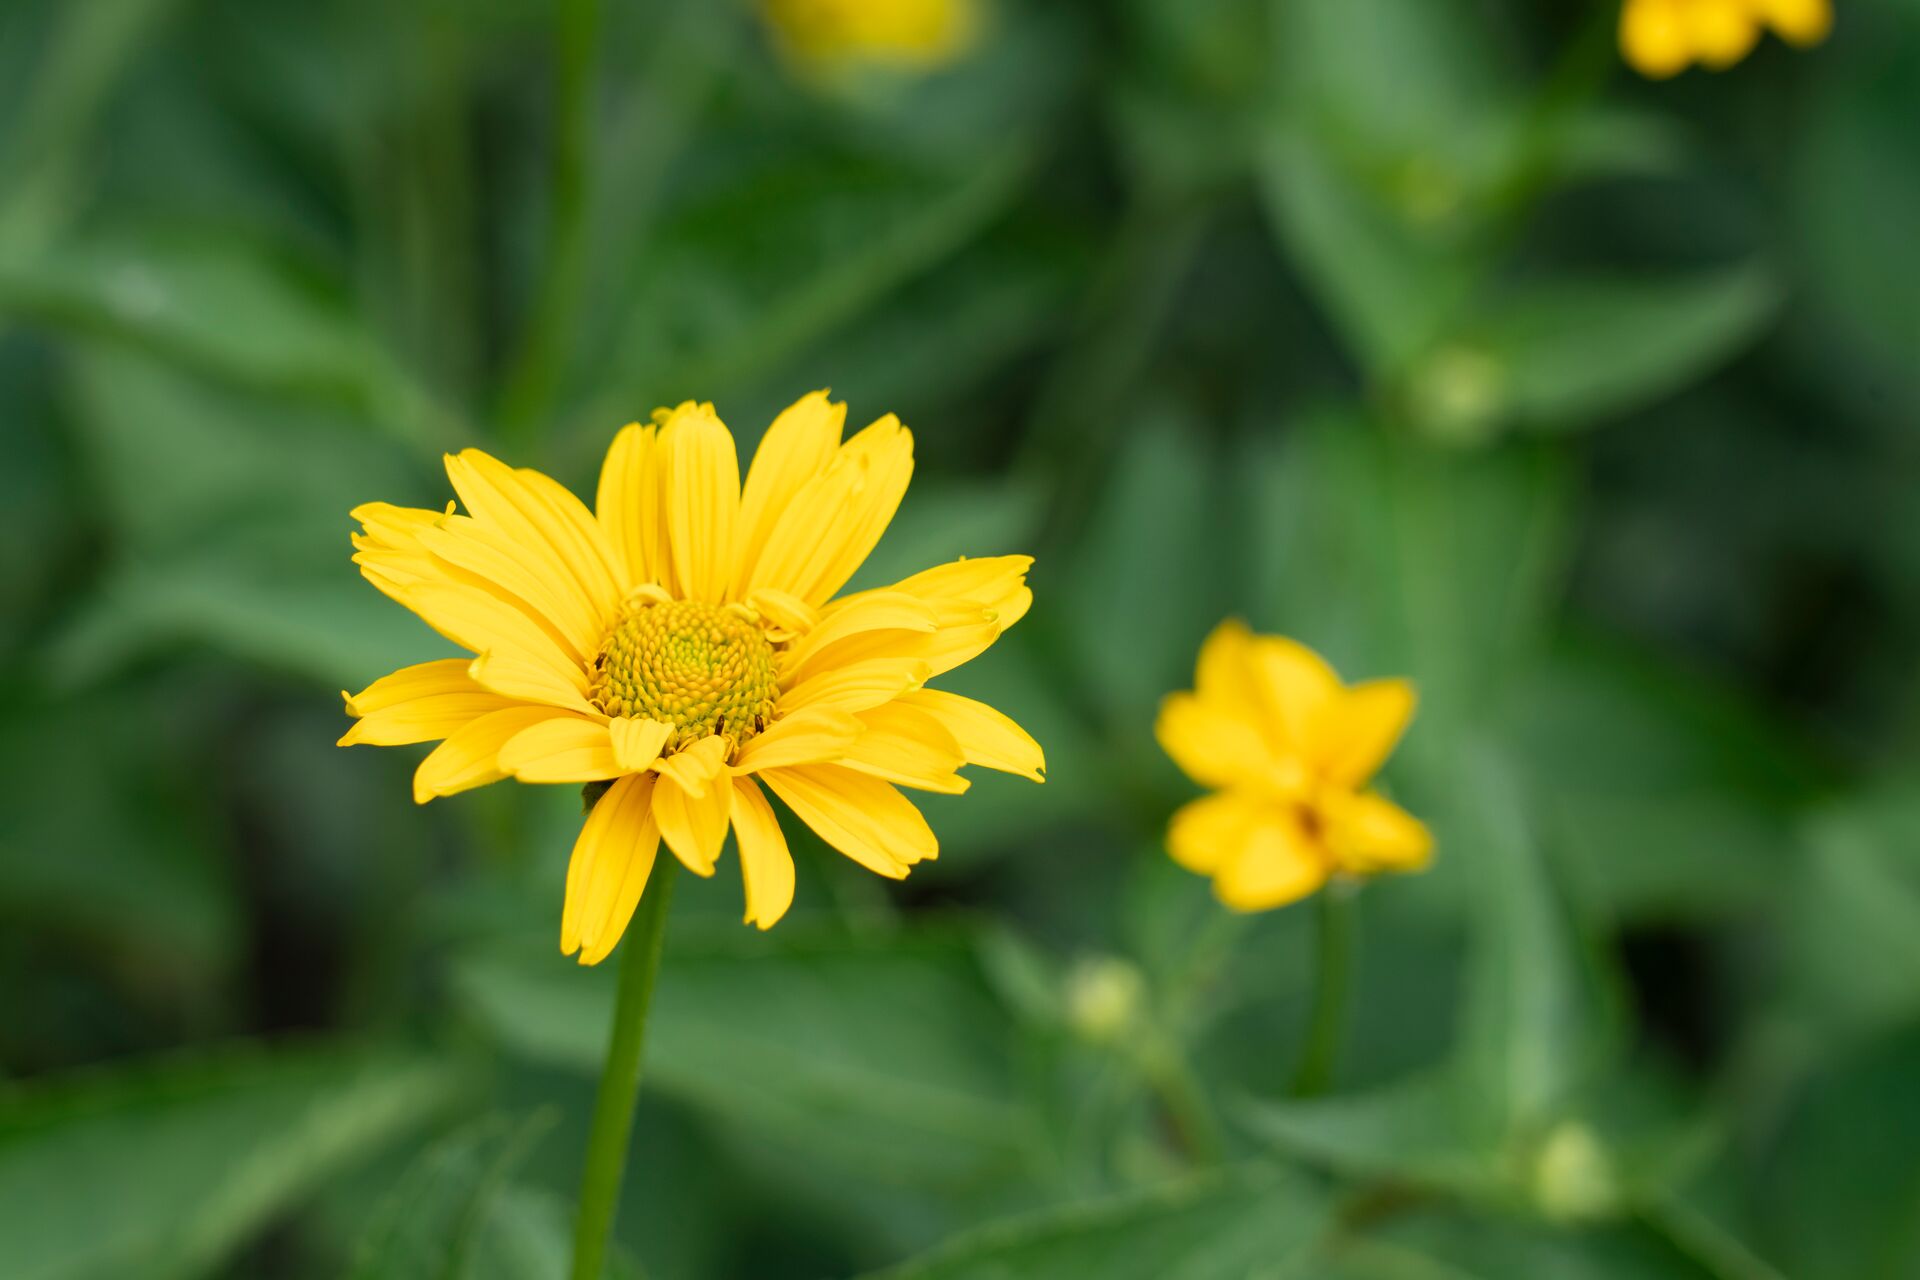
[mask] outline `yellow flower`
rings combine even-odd
[[[1215,893],[1228,907],[1246,912],[1274,907],[1308,896],[1334,875],[1417,870],[1430,860],[1433,840],[1424,825],[1364,785],[1391,752],[1414,713],[1415,691],[1404,679],[1377,680],[1348,687],[1314,652],[1287,638],[1252,635],[1242,623],[1230,620],[1217,627],[1200,649],[1195,691],[1171,694],[1163,701],[1155,732],[1164,750],[1198,784],[1218,790],[1176,811],[1166,837],[1172,858],[1188,870],[1213,877]]]
[[[975,0],[762,0],[763,15],[785,51],[798,62],[819,66],[853,63],[889,65],[911,70],[925,70],[952,62],[972,46],[980,23]]]
[[[741,485],[734,441],[709,404],[687,403],[621,430],[604,460],[593,512],[551,478],[468,449],[445,463],[466,515],[372,503],[356,509],[355,562],[375,585],[473,655],[407,667],[346,698],[356,722],[340,743],[405,744],[444,739],[414,774],[419,803],[512,776],[524,782],[587,784],[591,808],[571,855],[561,931],[562,950],[591,965],[613,950],[635,909],[661,841],[693,872],[710,876],[730,827],[740,855],[748,921],[768,929],[791,905],[795,867],[762,783],[829,844],[879,875],[897,879],[938,849],[922,813],[895,787],[959,794],[969,783],[956,770],[970,763],[1042,780],[1044,755],[1030,736],[992,707],[925,684],[985,650],[1029,608],[1026,555],[958,560],[884,587],[834,598],[876,545],[905,493],[913,466],[911,434],[890,414],[843,442],[845,407],[817,391],[785,410],[769,428]]]
[[[1674,76],[1696,61],[1713,69],[1723,69],[1741,61],[1754,46],[1764,26],[1796,45],[1810,46],[1823,40],[1832,26],[1831,0],[1624,0],[1618,32],[1623,58],[1645,76],[1662,79]]]

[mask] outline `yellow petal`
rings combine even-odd
[[[447,474],[468,513],[509,540],[551,561],[555,571],[569,576],[573,587],[595,602],[603,614],[618,608],[623,591],[611,563],[614,554],[601,529],[575,497],[549,478],[529,470],[512,468],[481,451],[471,448],[446,458]]]
[[[625,772],[638,772],[649,769],[654,765],[673,730],[671,725],[649,719],[620,717],[613,719],[608,728],[615,758]]]
[[[1206,787],[1222,787],[1263,776],[1270,769],[1271,755],[1267,742],[1256,726],[1242,715],[1229,714],[1192,694],[1175,693],[1163,699],[1155,727],[1156,739],[1174,762],[1196,782]]]
[[[838,760],[853,746],[863,731],[863,724],[850,713],[824,707],[802,708],[781,716],[769,728],[746,743],[737,754],[733,767],[734,773],[743,774],[769,768]]]
[[[797,673],[803,670],[812,659],[834,644],[868,632],[889,630],[928,634],[934,632],[939,625],[933,608],[917,597],[900,593],[881,592],[871,594],[853,607],[840,610],[825,618],[789,649],[783,658],[784,669]]]
[[[890,416],[865,429],[841,446],[830,465],[802,486],[779,517],[748,579],[747,588],[770,588],[787,592],[815,607],[823,603],[844,585],[878,540],[906,491],[913,467],[911,435]]]
[[[1249,656],[1252,679],[1260,695],[1254,711],[1268,727],[1268,734],[1283,755],[1312,757],[1320,727],[1325,723],[1329,708],[1336,703],[1344,688],[1330,666],[1309,648],[1285,637],[1263,636],[1254,638]]]
[[[895,879],[904,878],[910,865],[937,856],[938,842],[917,808],[888,783],[842,766],[821,764],[765,771],[758,776],[823,840],[876,874]]]
[[[1034,560],[1029,555],[965,558],[923,571],[888,587],[853,594],[831,602],[823,611],[825,615],[854,605],[870,595],[883,591],[916,596],[930,602],[962,601],[990,613],[1003,631],[1024,615],[1032,596],[1025,586],[1025,578]]]
[[[599,714],[585,698],[578,679],[571,669],[558,669],[548,660],[533,657],[509,648],[483,652],[468,665],[468,673],[474,681],[485,688],[516,700],[542,703],[587,715]]]
[[[561,949],[564,955],[579,951],[581,964],[596,964],[610,953],[623,934],[640,899],[656,857],[659,833],[651,813],[654,777],[642,774],[620,778],[599,798],[577,838],[569,864],[561,932]]]
[[[464,572],[464,580],[492,587],[496,593],[506,595],[562,645],[571,658],[584,664],[594,657],[607,626],[600,605],[580,591],[570,576],[557,571],[548,558],[506,538],[501,532],[468,517],[453,516],[420,534],[420,545],[439,561]]]
[[[1831,0],[1752,0],[1763,20],[1784,39],[1801,46],[1810,46],[1824,40],[1831,30],[1833,19]]]
[[[547,706],[515,706],[482,715],[453,733],[422,761],[414,775],[414,800],[422,805],[437,796],[445,796],[495,781],[507,776],[497,760],[500,751],[508,741],[527,728],[563,713]]]
[[[654,794],[653,810],[663,838],[682,863],[697,874],[710,877],[724,843],[728,827],[733,791],[725,779],[726,740],[716,735],[705,738],[685,750],[659,760],[654,766],[659,778]]]
[[[755,452],[741,496],[739,586],[742,596],[776,524],[803,487],[831,463],[839,448],[846,415],[845,404],[830,401],[825,390],[810,393],[782,412],[768,429]]]
[[[1263,687],[1255,674],[1255,637],[1240,619],[1228,619],[1217,626],[1203,642],[1196,665],[1195,694],[1202,700],[1224,709],[1250,708],[1261,705]]]
[[[1433,847],[1432,835],[1423,823],[1375,792],[1331,796],[1323,802],[1322,811],[1327,845],[1343,870],[1356,873],[1417,870],[1430,863]]]
[[[666,528],[673,571],[683,597],[714,604],[725,601],[735,570],[735,535],[740,503],[738,461],[733,439],[710,405],[688,403],[676,408],[660,431],[658,441],[665,478]]]
[[[780,697],[778,708],[785,713],[813,706],[854,713],[880,705],[919,687],[932,675],[930,665],[915,659],[888,659],[884,658],[825,670],[797,683]]]
[[[497,652],[544,672],[545,682],[572,691],[577,699],[589,688],[584,666],[521,609],[492,593],[475,586],[447,581],[422,581],[391,594],[449,640],[477,654]],[[515,692],[482,680],[479,672],[470,671],[476,681],[505,694]]]
[[[727,739],[716,735],[709,735],[684,750],[657,759],[652,766],[654,772],[673,778],[683,790],[695,795],[704,795],[712,783],[726,772]]]
[[[627,772],[616,757],[606,721],[584,717],[556,716],[523,729],[499,749],[499,766],[502,771],[528,783],[582,783],[618,777]]]
[[[901,696],[900,702],[928,711],[951,733],[967,763],[1021,776],[1036,782],[1044,782],[1045,762],[1042,747],[1014,721],[990,705],[942,690],[916,689]]]
[[[788,846],[772,807],[752,778],[736,777],[733,781],[732,823],[740,856],[746,904],[745,921],[764,930],[770,928],[789,910],[794,892],[795,870]]]
[[[1271,812],[1249,828],[1242,846],[1224,863],[1213,882],[1219,900],[1235,911],[1258,911],[1280,906],[1308,896],[1324,884],[1329,872],[1326,853],[1311,841],[1294,819]]]
[[[388,746],[443,739],[482,714],[515,705],[514,700],[489,691],[476,684],[468,674],[469,659],[452,658],[406,667],[378,680],[356,695],[346,695],[346,711],[359,719],[338,742],[342,746],[360,743]]]
[[[783,679],[797,684],[837,668],[885,660],[924,663],[931,677],[947,672],[980,655],[998,639],[1004,629],[981,609],[964,615],[968,620],[958,620],[954,604],[937,605],[942,614],[939,625],[929,633],[898,628],[868,630],[845,637],[825,646],[810,648],[803,663],[784,666]],[[961,605],[959,612],[975,608]]]
[[[1693,47],[1685,20],[1674,0],[1628,0],[1621,13],[1619,39],[1622,56],[1635,70],[1652,79],[1667,79],[1685,69],[1693,59]]]
[[[628,589],[644,583],[665,581],[664,522],[661,507],[664,480],[657,463],[655,426],[632,423],[619,431],[603,462],[596,495],[596,514],[623,575],[623,587]]]
[[[938,718],[925,710],[897,701],[862,712],[858,719],[866,728],[843,754],[846,766],[899,785],[947,794],[961,794],[971,783],[956,772],[966,762],[955,739]]]
[[[1236,792],[1218,792],[1195,799],[1174,812],[1167,831],[1167,848],[1175,862],[1190,871],[1212,876],[1241,855],[1255,826],[1270,816],[1275,806]]]
[[[803,601],[787,593],[769,588],[757,588],[747,594],[746,602],[748,606],[760,612],[776,627],[796,636],[804,635],[818,623],[818,613]]]
[[[1325,722],[1319,728],[1313,757],[1324,779],[1350,789],[1369,779],[1392,752],[1413,716],[1416,704],[1415,688],[1405,679],[1385,679],[1358,684],[1343,692],[1329,706]]]
[[[1757,41],[1759,34],[1759,22],[1748,7],[1748,0],[1695,0],[1683,10],[1690,42],[1700,62],[1716,69],[1730,67],[1745,57]]]

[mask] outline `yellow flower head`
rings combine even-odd
[[[734,440],[709,405],[688,403],[620,431],[603,464],[594,511],[550,478],[469,449],[445,462],[466,514],[371,504],[356,509],[355,561],[374,584],[474,656],[409,666],[346,698],[356,722],[340,743],[406,744],[444,739],[417,769],[413,790],[419,803],[512,776],[524,782],[587,784],[592,804],[568,866],[561,949],[594,964],[611,952],[633,914],[662,839],[688,869],[710,876],[730,828],[740,854],[748,921],[768,929],[791,905],[795,867],[762,783],[829,844],[876,873],[896,879],[938,851],[933,832],[898,786],[958,794],[969,784],[956,770],[969,763],[1043,780],[1042,749],[1004,714],[926,683],[983,652],[1029,608],[1026,555],[959,560],[882,588],[834,598],[878,542],[905,493],[913,467],[912,435],[890,414],[843,442],[845,408],[819,391],[800,400],[772,423],[741,485]]]
[[[972,46],[980,23],[975,0],[761,0],[764,16],[783,49],[798,62],[815,66],[862,63],[892,66],[909,70],[925,70],[951,63]]]
[[[1237,620],[1216,627],[1199,652],[1195,691],[1171,694],[1163,702],[1155,732],[1163,748],[1192,779],[1217,791],[1177,810],[1168,828],[1168,851],[1182,867],[1213,878],[1216,895],[1234,910],[1251,911],[1280,906],[1313,893],[1332,875],[1418,870],[1430,860],[1433,843],[1425,825],[1364,786],[1395,746],[1414,712],[1415,694],[1408,681],[1389,678],[1346,687],[1321,658],[1292,639],[1253,635]]]
[[[1743,59],[1756,43],[1764,26],[1796,45],[1810,46],[1823,40],[1832,26],[1831,0],[1624,0],[1618,31],[1623,56],[1636,70],[1651,78],[1664,79],[1677,74],[1696,61],[1715,70],[1728,68]]]

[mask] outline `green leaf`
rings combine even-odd
[[[1449,350],[1477,352],[1492,364],[1490,400],[1521,426],[1542,431],[1568,431],[1629,413],[1700,380],[1752,342],[1775,317],[1785,296],[1775,278],[1761,267],[1748,265],[1686,277],[1639,280],[1553,280],[1498,290],[1451,338]]]
[[[993,996],[968,935],[952,931],[853,938],[786,927],[764,938],[724,925],[725,931],[693,936],[672,929],[650,1021],[643,1087],[674,1095],[755,1139],[775,1141],[874,1175],[928,1184],[1006,1174],[1024,1161],[1028,1118],[1014,1089],[1010,1019]],[[466,1003],[510,1049],[539,1061],[597,1074],[611,1017],[613,974],[607,966],[583,970],[545,940],[517,947],[497,946],[465,955],[456,966],[453,980]]]
[[[0,260],[0,312],[61,331],[121,341],[206,373],[287,395],[320,394],[364,401],[381,393],[378,355],[343,303],[305,282],[259,247],[234,234],[134,226],[59,245],[23,258]]]
[[[323,1049],[269,1050],[238,1048],[215,1055],[113,1070],[65,1082],[11,1088],[0,1093],[0,1235],[6,1242],[8,1275],[19,1280],[84,1280],[89,1277],[177,1277],[211,1269],[268,1222],[387,1143],[446,1112],[464,1093],[464,1072],[455,1064],[393,1053]]]
[[[1913,1086],[1920,1073],[1920,1025],[1912,1023],[1849,1054],[1805,1083],[1761,1172],[1757,1221],[1783,1272],[1800,1280],[1899,1280],[1920,1273],[1920,1177],[1916,1177],[1914,1153],[1920,1146],[1920,1093]]]
[[[1332,1222],[1326,1197],[1313,1183],[1273,1167],[1248,1167],[1092,1204],[1048,1211],[979,1228],[870,1280],[1007,1280],[1012,1277],[1099,1277],[1103,1280],[1242,1280],[1250,1276],[1310,1275],[1300,1266]]]
[[[552,1116],[535,1115],[515,1122],[504,1116],[489,1116],[452,1133],[423,1153],[383,1202],[362,1241],[350,1280],[556,1280],[565,1275],[571,1244],[568,1209],[555,1198],[511,1181],[516,1167],[551,1124]]]
[[[1449,1206],[1417,1207],[1387,1216],[1383,1225],[1341,1241],[1325,1255],[1330,1266],[1314,1273],[1315,1280],[1500,1280],[1540,1277],[1555,1280],[1731,1280],[1735,1274],[1709,1271],[1651,1229],[1632,1224],[1568,1231],[1497,1214],[1468,1212]]]
[[[1558,645],[1525,678],[1511,705],[1516,759],[1538,801],[1543,835],[1584,910],[1603,920],[1623,922],[1728,917],[1778,898],[1797,860],[1796,811],[1811,798],[1818,774],[1774,725],[1694,673],[1669,669],[1648,655],[1588,638]]]

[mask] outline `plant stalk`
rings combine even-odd
[[[1328,883],[1317,897],[1315,986],[1305,1041],[1290,1090],[1294,1097],[1313,1097],[1325,1092],[1332,1083],[1345,1033],[1346,1012],[1351,976],[1354,886],[1336,881]]]
[[[633,920],[620,946],[621,958],[614,1019],[605,1065],[598,1087],[582,1179],[573,1250],[572,1280],[600,1280],[629,1149],[641,1070],[647,1018],[658,968],[677,861],[663,849],[656,859]]]

